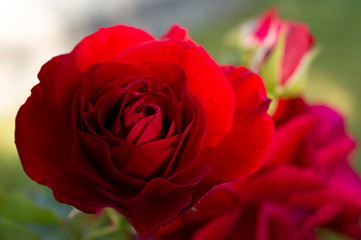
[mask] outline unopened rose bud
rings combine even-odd
[[[275,98],[280,97],[296,97],[304,91],[308,70],[311,62],[318,50],[314,47],[314,39],[306,24],[282,20],[277,17],[277,9],[270,9],[258,18],[248,21],[244,23],[235,29],[227,36],[226,41],[228,45],[241,50],[242,62],[260,75],[264,79],[269,97]]]

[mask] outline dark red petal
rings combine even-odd
[[[339,205],[331,202],[332,203],[325,202],[323,205],[316,209],[315,210],[312,215],[310,215],[306,220],[305,218],[304,228],[309,229],[311,230],[328,222],[333,219],[337,219],[339,214],[342,210],[342,206]]]
[[[244,185],[245,189],[240,189],[241,192],[245,192],[253,198],[266,199],[272,199],[276,197],[288,196],[292,194],[297,193],[304,191],[310,191],[320,189],[325,186],[325,179],[316,172],[310,169],[304,169],[300,168],[290,165],[280,165],[275,168],[261,173],[263,174],[257,174],[250,176],[250,179],[244,179],[245,183]]]
[[[80,145],[82,144],[78,137],[76,137],[74,145],[72,155],[72,159],[76,168],[72,169],[83,173],[99,185],[99,190],[104,193],[105,192],[116,192],[118,198],[127,199],[131,198],[138,194],[146,183],[142,184],[137,184],[137,179],[134,179],[122,173],[117,174],[117,179],[112,179],[111,174],[104,171],[97,165],[90,153],[85,152],[84,147]]]
[[[178,175],[178,176],[171,180],[174,183],[178,185],[185,186],[190,186],[195,185],[202,181],[205,176],[209,174],[211,170],[208,164],[200,164],[198,165],[192,166],[191,168],[184,172]]]
[[[138,65],[143,64],[149,61],[173,61],[183,68],[187,77],[188,90],[200,100],[206,110],[207,116],[205,139],[204,146],[214,145],[227,135],[232,125],[234,106],[234,93],[227,79],[220,68],[202,47],[196,47],[190,46],[187,42],[175,39],[168,39],[163,41],[151,42],[132,47],[128,49],[118,56],[118,61],[132,63]]]
[[[315,240],[313,232],[309,233],[304,231],[296,222],[289,206],[282,204],[279,205],[274,203],[268,202],[264,202],[259,208],[257,216],[257,221],[254,229],[255,239],[270,239],[269,236],[271,236],[275,239],[283,239],[306,240]],[[244,223],[247,223],[247,215],[243,220]]]
[[[309,115],[304,115],[302,116],[296,117],[292,120],[284,124],[278,128],[275,135],[265,159],[265,166],[276,166],[283,163],[289,163],[293,162],[297,155],[300,148],[304,147],[303,143],[310,130],[314,127],[316,120],[315,116]]]
[[[95,33],[84,38],[68,55],[59,69],[56,81],[56,96],[57,104],[61,109],[62,112],[68,112],[71,107],[71,103],[75,93],[80,87],[83,74],[87,72],[92,65],[115,59],[121,52],[130,47],[144,42],[154,40],[152,36],[142,30],[122,25],[118,25],[108,28],[102,28]]]
[[[188,205],[193,195],[188,190],[179,187],[163,179],[156,178],[149,182],[140,194],[137,199],[127,202],[123,202],[118,209],[125,215],[139,234],[147,234],[153,231],[160,226],[168,223],[177,217],[180,212]]]
[[[143,148],[154,149],[164,149],[176,147],[179,145],[179,142],[181,138],[181,134],[179,135],[174,135],[166,138],[148,142],[141,145]]]
[[[229,74],[230,80],[234,88],[236,95],[236,111],[233,126],[230,133],[216,146],[207,148],[202,151],[199,158],[201,162],[209,163],[213,172],[204,179],[209,181],[230,181],[238,179],[247,175],[258,169],[264,161],[264,157],[272,139],[274,131],[272,120],[267,112],[269,101],[266,97],[264,86],[261,78],[257,75],[250,72],[246,68],[240,67]]]
[[[96,182],[100,183],[104,182],[103,180],[109,178],[115,183],[135,189],[141,189],[145,186],[146,182],[140,179],[134,178],[125,174],[120,171],[114,166],[113,159],[111,159],[109,147],[107,143],[103,140],[96,136],[84,133],[79,132],[79,144],[74,147],[73,152],[74,156],[73,160],[76,165],[79,169],[93,178]],[[116,161],[120,161],[120,159],[116,159]]]
[[[219,189],[210,191],[195,207],[187,211],[181,215],[174,221],[155,232],[155,235],[165,240],[172,239],[182,240],[187,239],[194,239],[190,237],[198,230],[201,229],[203,225],[205,225],[213,219],[217,219],[221,217],[224,213],[237,211],[238,204],[236,195],[231,193],[228,189],[224,188]],[[235,224],[238,221],[234,221]]]
[[[73,130],[71,121],[62,118],[51,106],[44,102],[41,96],[42,89],[40,83],[32,89],[32,93],[25,103],[20,109],[17,115],[16,120],[15,141],[24,170],[31,179],[41,184],[46,184],[48,178],[56,172],[73,167],[70,160],[71,151],[73,140]]]
[[[80,210],[92,213],[94,213],[96,209],[106,207],[111,207],[115,205],[113,201],[105,196],[105,195],[98,190],[98,184],[83,173],[74,171],[68,171],[66,172],[60,172],[50,177],[48,182],[48,186],[53,190],[54,194],[60,202],[72,205]]]
[[[183,133],[176,151],[176,155],[172,160],[163,174],[163,178],[171,179],[177,176],[191,167],[199,155],[202,146],[202,142],[204,135],[204,131],[206,114],[199,100],[191,95],[189,95],[183,102],[185,107],[183,108],[183,112],[181,113],[183,117],[183,121],[188,123]]]
[[[346,135],[340,137],[339,138],[326,146],[322,148],[317,151],[317,157],[319,161],[320,164],[326,169],[333,166],[339,161],[346,161],[349,154],[355,147],[356,145],[354,141]]]
[[[306,104],[302,98],[298,98],[294,99],[284,100],[279,100],[277,104],[276,112],[274,113],[272,117],[276,127],[276,129],[278,125],[281,125],[297,116],[298,115],[306,113],[310,111],[310,107]]]
[[[139,68],[134,65],[122,63],[112,61],[108,61],[99,65],[98,69],[91,74],[87,75],[84,79],[82,83],[81,90],[81,95],[82,103],[89,101],[95,103],[98,99],[100,97],[106,92],[117,87],[119,87],[127,83],[124,81],[120,83],[118,80],[116,87],[110,84],[116,79],[132,76],[139,76]]]
[[[187,90],[187,77],[183,69],[177,64],[173,62],[163,61],[152,61],[140,66],[140,68],[145,74],[155,78],[161,80],[170,86],[173,91],[177,96],[178,100],[182,100]]]
[[[46,63],[41,67],[41,69],[38,74],[38,79],[39,79],[41,83],[42,95],[42,99],[48,104],[54,108],[56,108],[56,104],[55,95],[56,91],[55,86],[55,80],[57,76],[59,67],[60,67],[64,60],[67,56],[67,54],[63,54],[65,55],[60,55],[53,58]]]
[[[347,162],[340,162],[335,166],[335,170],[329,177],[329,183],[326,187],[321,190],[315,191],[311,191],[292,195],[289,201],[290,203],[314,208],[315,207],[319,207],[327,202],[329,203],[333,202],[342,205],[346,209],[350,207],[361,210],[361,181],[358,175],[351,167]]]
[[[111,158],[114,165],[120,171],[125,174],[138,178],[142,179],[146,179],[156,172],[156,170],[168,164],[176,149],[177,148],[159,149],[149,149],[137,146],[134,144],[129,144],[110,149]]]
[[[137,143],[147,127],[149,125],[153,122],[158,122],[156,121],[155,120],[155,115],[151,115],[143,118],[135,124],[127,136],[126,139],[129,143],[132,143],[137,144]],[[158,129],[154,129],[160,131],[161,130],[161,126],[158,125],[160,124],[156,124]]]
[[[200,229],[201,230],[197,231],[192,239],[197,240],[206,240],[210,239],[215,240],[221,240],[228,239],[227,237],[232,234],[232,232],[237,225],[238,223],[237,221],[239,218],[242,210],[239,207],[237,210],[237,208],[232,211],[226,213],[216,218],[205,226]]]
[[[159,108],[156,113],[155,112],[154,118],[145,128],[142,134],[138,140],[136,144],[141,145],[145,143],[159,139],[163,139],[165,136],[163,128],[163,123],[162,112],[160,108]]]

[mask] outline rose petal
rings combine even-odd
[[[314,126],[316,121],[315,117],[311,115],[301,115],[284,124],[280,127],[277,130],[268,152],[265,158],[265,166],[269,167],[272,166],[276,166],[283,163],[288,163],[293,162],[299,152],[298,150],[304,147],[303,144],[305,141],[305,137]]]
[[[155,178],[148,183],[136,200],[122,203],[119,209],[128,219],[134,227],[138,233],[143,234],[149,233],[158,227],[167,223],[176,218],[181,211],[186,207],[192,198],[192,194],[187,190],[183,188],[180,188],[164,179]]]
[[[141,145],[150,141],[153,141],[159,139],[163,139],[165,136],[163,128],[163,124],[162,113],[161,108],[158,108],[157,112],[155,113],[154,118],[149,124],[147,124],[142,134],[138,140],[136,144]]]
[[[189,44],[191,44],[195,46],[197,45],[194,41],[194,40],[190,38],[188,34],[188,30],[185,28],[184,28],[177,24],[173,24],[167,33],[165,34],[161,37],[162,39],[173,38],[182,40],[186,40]]]
[[[128,188],[141,189],[145,186],[146,182],[140,179],[129,176],[123,173],[117,169],[114,165],[113,160],[110,155],[109,148],[108,144],[103,140],[96,136],[80,132],[78,132],[79,140],[79,144],[75,145],[73,149],[73,153],[76,154],[72,159],[76,165],[79,169],[93,178],[98,182],[102,183],[103,182],[102,178],[109,178],[113,181],[122,186],[127,186]]]
[[[196,48],[183,41],[175,39],[170,39],[162,41],[151,42],[135,46],[128,49],[118,56],[118,61],[132,63],[137,65],[145,63],[149,61],[163,61],[161,60],[173,61],[183,68],[187,77],[188,90],[198,98],[205,107],[207,114],[206,129],[204,146],[214,145],[228,134],[232,125],[234,105],[234,93],[228,81],[218,66],[206,52],[203,48],[199,47]]]
[[[181,101],[186,93],[187,87],[187,80],[186,75],[183,69],[177,64],[173,62],[163,61],[152,61],[144,64],[139,67],[145,74],[155,78],[163,81],[170,86],[173,91],[176,95],[179,101]]]
[[[303,169],[290,165],[280,165],[276,167],[276,168],[261,172],[261,174],[256,174],[250,177],[250,179],[244,179],[245,183],[244,186],[246,189],[241,189],[241,191],[245,191],[250,196],[255,198],[266,199],[281,198],[279,197],[292,195],[293,193],[297,193],[310,191],[320,189],[325,186],[325,179],[316,172],[310,169]]]
[[[254,34],[254,38],[261,43],[265,41],[268,34],[270,34],[270,33],[271,24],[275,24],[275,22],[279,20],[277,20],[278,14],[278,10],[274,8],[271,8],[265,12],[257,21],[257,23]]]
[[[237,219],[239,218],[241,211],[242,210],[237,208],[232,211],[226,213],[216,218],[198,231],[195,234],[192,239],[197,240],[204,240],[208,239],[217,240],[223,240],[228,238],[226,237],[231,234],[233,229],[237,223]]]
[[[302,24],[294,23],[286,23],[287,28],[286,37],[286,41],[285,48],[282,60],[281,82],[285,83],[289,78],[296,70],[300,63],[302,59],[306,54],[311,49],[314,44],[314,40],[307,26]]]
[[[71,107],[73,98],[76,91],[80,87],[82,80],[82,75],[87,72],[89,68],[94,64],[103,62],[115,59],[121,52],[130,47],[144,42],[154,40],[154,38],[146,32],[139,29],[122,25],[118,25],[108,28],[102,28],[95,33],[86,37],[74,48],[72,52],[68,54],[62,65],[59,69],[55,84],[56,90],[56,101],[62,112],[68,112]]]
[[[169,164],[167,168],[163,173],[163,177],[167,179],[171,179],[177,176],[183,172],[190,168],[197,158],[200,152],[205,129],[205,119],[206,115],[198,99],[191,96],[187,96],[189,97],[184,99],[183,103],[185,106],[182,113],[184,123],[187,123],[186,127],[182,135],[174,157]]]
[[[49,178],[48,185],[53,191],[55,196],[62,196],[56,199],[63,203],[70,204],[79,209],[80,210],[91,213],[95,213],[96,209],[106,207],[111,207],[115,205],[113,201],[100,192],[97,188],[97,182],[93,181],[83,173],[72,171],[65,172],[60,172],[54,175]]]
[[[272,138],[274,130],[272,120],[267,114],[267,110],[269,102],[265,95],[265,89],[261,78],[256,75],[251,73],[246,68],[240,67],[229,74],[230,80],[233,85],[236,96],[236,111],[233,126],[230,133],[216,146],[207,148],[202,151],[198,161],[209,163],[212,169],[212,173],[205,178],[208,181],[230,181],[238,179],[252,173],[260,167]]]
[[[15,141],[17,148],[24,170],[31,179],[41,184],[46,184],[49,177],[56,172],[66,169],[72,168],[70,158],[73,139],[73,130],[71,121],[64,119],[49,105],[42,98],[42,86],[39,84],[32,89],[32,93],[25,103],[20,109],[16,118]]]
[[[56,92],[55,85],[55,80],[57,76],[58,70],[61,65],[68,55],[66,54],[62,55],[60,55],[53,58],[41,67],[41,69],[38,74],[38,78],[41,84],[42,88],[42,97],[48,104],[54,108],[56,108],[56,104],[55,93]]]
[[[114,165],[121,172],[134,177],[142,179],[146,179],[153,175],[160,167],[165,167],[169,162],[171,158],[175,152],[175,148],[161,149],[149,149],[137,146],[133,144],[128,144],[122,146],[110,149],[110,155]]]
[[[297,99],[283,100],[279,100],[277,104],[277,108],[275,113],[274,113],[272,117],[276,127],[292,119],[297,115],[304,114],[306,114],[310,109],[308,105],[306,105],[306,104],[302,98],[295,98]]]
[[[157,140],[148,142],[141,145],[143,147],[141,148],[145,148],[162,149],[173,148],[178,146],[182,135],[180,134],[181,135],[176,135],[162,139]]]
[[[211,170],[208,164],[200,164],[194,166],[186,171],[178,175],[178,176],[171,180],[174,183],[181,186],[190,186],[195,185],[201,182],[205,176],[209,174]]]
[[[259,76],[251,71],[245,67],[231,68],[226,66],[222,68],[227,75],[231,83],[236,94],[236,99],[235,106],[236,112],[243,112],[262,107],[266,107],[262,111],[266,112],[268,105],[270,101],[267,97],[267,94],[264,86],[263,81]]]
[[[155,115],[150,115],[152,116],[145,117],[135,124],[132,129],[129,133],[126,139],[129,143],[131,143],[136,144],[141,136],[142,136],[146,128],[150,123],[154,121]]]

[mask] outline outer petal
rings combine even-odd
[[[154,40],[152,36],[142,30],[122,25],[118,25],[108,28],[102,28],[95,33],[83,39],[73,50],[64,61],[59,71],[56,81],[56,97],[57,105],[61,108],[61,112],[68,112],[71,107],[71,103],[77,89],[79,89],[82,81],[82,75],[87,72],[90,67],[94,64],[110,60],[114,60],[121,52],[130,47],[144,42]]]
[[[84,174],[80,172],[70,171],[60,172],[56,174],[49,178],[48,185],[53,191],[55,197],[58,201],[63,203],[70,204],[82,211],[90,213],[95,213],[96,209],[106,207],[111,207],[115,205],[114,201],[108,198],[98,190],[98,184],[92,180]]]
[[[50,60],[45,64],[42,67],[38,74],[38,79],[39,79],[42,91],[42,99],[54,108],[56,108],[55,91],[56,93],[55,84],[55,80],[57,76],[59,67],[61,66],[64,60],[67,56],[67,54],[63,54],[65,55],[60,55],[55,57]]]
[[[187,77],[188,90],[198,98],[204,106],[207,114],[206,133],[205,132],[204,146],[209,145],[214,145],[228,134],[232,125],[234,105],[234,93],[227,79],[219,67],[202,47],[195,47],[184,41],[175,39],[167,39],[167,40],[145,43],[128,49],[118,56],[118,60],[123,62],[132,63],[138,65],[151,61],[158,60],[173,61],[183,68]]]
[[[54,195],[59,202],[70,204],[83,211],[93,213],[99,208],[111,207],[116,209],[128,218],[139,234],[148,234],[156,228],[169,222],[175,218],[188,204],[191,198],[191,193],[184,189],[180,188],[169,182],[163,179],[153,179],[143,190],[138,196],[128,200],[122,201],[116,201],[103,194],[100,190],[100,186],[95,182],[82,173],[69,171],[59,173],[50,178],[48,185],[54,191]]]
[[[306,104],[302,98],[295,98],[297,99],[285,100],[280,100],[278,103],[276,111],[273,115],[272,117],[276,127],[276,129],[278,125],[281,125],[292,119],[297,115],[303,114],[308,112],[309,110],[309,106],[307,105]]]
[[[199,237],[207,235],[207,233],[212,231],[206,226],[214,219],[222,218],[222,215],[226,213],[235,212],[239,215],[239,211],[233,211],[237,209],[238,204],[237,195],[231,193],[227,188],[221,188],[219,189],[214,189],[193,208],[184,213],[171,223],[161,228],[155,232],[156,239],[162,239],[166,240],[171,239],[181,240],[186,239],[194,239],[194,235],[197,231],[203,233],[198,233]],[[227,230],[219,229],[222,233],[227,233]],[[232,226],[236,223],[235,219]],[[206,239],[214,239],[212,238],[203,238]],[[201,229],[205,226],[205,230]],[[233,217],[235,214],[232,214]]]
[[[160,226],[168,223],[177,217],[182,210],[188,205],[192,197],[191,193],[187,189],[180,188],[164,179],[156,178],[151,181],[144,189],[136,199],[128,202],[124,202],[119,205],[119,209],[128,219],[132,224],[139,234],[147,234],[153,231]]]
[[[230,181],[238,179],[247,175],[255,171],[261,166],[264,157],[273,135],[274,129],[272,121],[267,112],[269,100],[266,97],[263,83],[260,77],[250,72],[245,67],[241,67],[231,72],[229,76],[236,93],[236,111],[233,126],[230,133],[216,146],[205,149],[201,152],[200,161],[208,162],[212,169],[212,173],[205,178],[209,181]]]
[[[243,185],[239,189],[240,192],[246,192],[249,196],[253,198],[266,199],[272,199],[277,197],[288,196],[296,193],[315,190],[318,190],[325,186],[325,179],[316,172],[309,169],[303,169],[290,165],[281,165],[277,167],[268,171],[262,171],[244,179],[237,183]]]
[[[237,220],[238,220],[240,216],[241,210],[240,208],[234,210],[226,213],[216,218],[198,231],[199,232],[196,232],[193,238],[195,240],[206,240],[210,239],[217,240],[222,240],[227,239],[227,236],[230,235],[237,224]]]
[[[20,109],[17,115],[16,120],[15,141],[24,170],[29,176],[33,180],[41,184],[46,184],[48,177],[54,173],[71,167],[70,157],[73,138],[72,122],[61,118],[53,108],[46,102],[42,99],[42,86],[39,84],[32,89],[32,95],[28,98],[26,102]]]
[[[182,68],[173,62],[163,61],[151,61],[139,66],[131,64],[112,61],[108,61],[101,64],[94,74],[88,76],[84,79],[82,89],[82,96],[83,100],[93,99],[94,102],[105,92],[120,86],[121,78],[130,81],[128,78],[138,76],[134,80],[144,77],[148,78],[150,77],[158,79],[169,85],[179,99],[180,99],[184,96],[186,89],[186,76]]]
[[[188,30],[187,29],[182,27],[177,24],[173,24],[175,25],[172,25],[168,32],[162,36],[163,39],[172,38],[183,40],[189,41],[188,42],[188,43],[194,45],[194,46],[198,45],[194,42],[194,40],[190,38],[188,34]]]
[[[265,162],[265,166],[278,166],[279,164],[290,163],[295,160],[299,153],[299,149],[304,148],[305,136],[307,136],[309,132],[315,125],[316,120],[314,116],[310,115],[305,115],[296,117],[291,121],[284,124],[277,129],[275,136],[268,151],[266,155]]]

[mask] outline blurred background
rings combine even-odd
[[[68,52],[85,36],[95,32],[98,28],[121,24],[129,25],[144,29],[157,37],[166,31],[171,24],[177,22],[188,28],[191,36],[207,50],[216,60],[220,54],[220,49],[225,32],[242,21],[259,14],[272,5],[279,8],[282,18],[305,22],[313,33],[321,50],[312,67],[306,96],[311,102],[324,103],[336,108],[346,117],[349,131],[359,143],[361,139],[361,109],[359,105],[361,98],[361,2],[357,0],[181,0],[79,0],[75,1],[65,0],[0,0],[0,189],[0,230],[0,239],[75,239],[92,227],[88,216],[80,216],[71,219],[67,217],[72,207],[57,204],[48,189],[31,182],[23,172],[14,143],[14,123],[17,110],[30,94],[30,90],[38,81],[36,76],[41,66],[53,56]],[[356,151],[353,156],[355,166],[361,173],[361,156]],[[342,238],[325,232],[325,239],[344,239]],[[95,234],[87,239],[97,239]],[[77,224],[82,222],[90,224]]]

